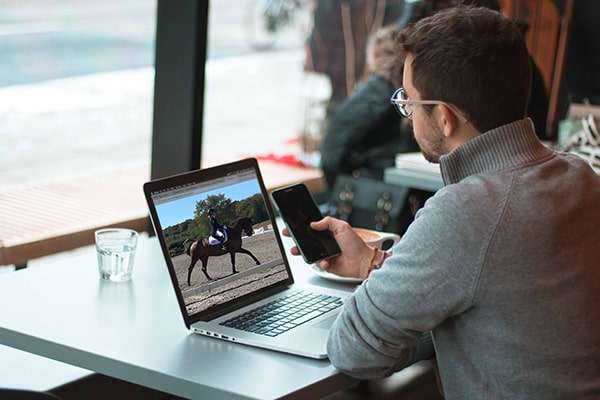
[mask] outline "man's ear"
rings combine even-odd
[[[444,104],[440,104],[438,108],[439,110],[438,123],[444,136],[448,137],[452,136],[455,132],[458,125],[458,121],[457,117],[453,111],[449,107]]]

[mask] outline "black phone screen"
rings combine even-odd
[[[301,184],[285,188],[273,192],[272,195],[280,211],[281,215],[289,229],[306,262],[311,263],[336,255],[340,253],[340,249],[331,232],[327,231],[316,231],[309,226],[310,222],[317,221],[322,219],[322,215],[305,185]]]

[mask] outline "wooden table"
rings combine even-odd
[[[0,265],[24,265],[31,259],[87,245],[94,242],[94,231],[107,226],[127,227],[140,231],[147,230],[147,210],[141,185],[148,179],[148,168],[138,166],[100,175],[79,177],[63,180],[11,187],[0,191]]]

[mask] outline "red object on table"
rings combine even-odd
[[[272,153],[261,155],[256,155],[255,158],[259,160],[265,160],[292,166],[302,168],[308,168],[310,167],[300,160],[296,155],[290,154],[279,155]]]

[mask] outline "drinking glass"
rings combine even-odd
[[[95,232],[95,240],[98,259],[99,274],[102,279],[119,282],[131,280],[134,261],[134,257],[137,244],[138,235],[136,231],[130,229],[116,228],[109,228],[99,230]]]

